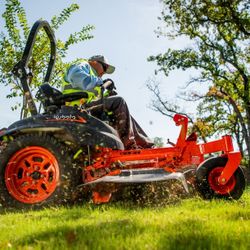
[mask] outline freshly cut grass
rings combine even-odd
[[[179,249],[250,249],[250,189],[248,189],[239,201],[224,201],[220,200],[208,201],[204,201],[197,197],[188,199],[180,200],[175,203],[158,206],[151,206],[131,205],[131,203],[121,203],[117,202],[98,206],[90,204],[69,208],[54,208],[37,211],[9,213],[2,213],[0,217],[0,248],[3,249]]]

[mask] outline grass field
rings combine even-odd
[[[69,208],[59,208],[47,209],[39,211],[8,213],[2,213],[0,216],[0,249],[250,249],[250,189],[248,189],[239,201],[204,201],[197,197],[188,199],[180,200],[174,203],[162,205],[157,207],[152,205],[144,207],[137,205],[133,205],[126,203],[114,203],[98,206],[91,204]]]

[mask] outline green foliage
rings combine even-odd
[[[59,16],[54,16],[51,21],[52,26],[51,24],[52,29],[57,29],[65,22],[69,19],[72,13],[73,12],[79,9],[79,6],[76,4],[70,4],[72,5],[67,8],[63,9]]]
[[[20,60],[30,29],[24,8],[22,6],[20,0],[5,0],[5,10],[2,16],[5,23],[5,32],[0,33],[0,83],[11,88],[10,92],[7,96],[7,98],[22,96],[22,90],[18,84],[14,83],[13,84],[11,71],[16,63]],[[30,86],[32,90],[36,89],[39,85],[43,83],[43,79],[47,68],[50,54],[50,43],[45,31],[41,30],[37,37],[31,59],[28,66],[34,76],[32,80],[32,84]],[[55,85],[60,86],[60,82],[68,64],[63,61],[67,54],[69,48],[73,45],[87,40],[93,37],[90,33],[93,29],[93,26],[88,25],[83,27],[80,31],[73,34],[70,34],[66,41],[58,40],[57,43],[57,58],[54,70],[54,74],[51,81],[51,85]],[[72,4],[67,8],[63,9],[59,15],[52,17],[51,24],[53,30],[59,29],[71,16],[80,7],[76,4]],[[18,106],[13,107],[14,109],[18,107]]]
[[[1,215],[0,220],[0,249],[101,249],[181,249],[185,250],[202,249],[250,249],[250,243],[249,233],[250,229],[250,193],[249,189],[239,201],[205,201],[198,198],[188,199],[182,201],[178,200],[174,203],[166,205],[162,205],[156,208],[151,205],[146,207],[142,207],[125,203],[116,203],[97,206],[86,204],[79,207],[67,208],[52,208],[41,211],[6,213]]]
[[[155,137],[153,141],[154,141],[154,145],[157,147],[163,147],[164,145],[163,138],[159,137]]]
[[[242,152],[246,149],[246,154],[250,155],[250,53],[250,2],[247,0],[239,0],[235,1],[227,0],[162,0],[164,8],[162,15],[162,20],[166,26],[172,28],[166,34],[168,38],[175,39],[179,37],[189,40],[191,44],[189,47],[177,49],[169,49],[164,53],[149,58],[150,61],[156,61],[159,67],[159,71],[163,71],[166,76],[172,71],[177,69],[186,70],[191,68],[196,69],[200,72],[199,76],[191,79],[189,84],[201,83],[209,86],[208,91],[205,95],[198,94],[193,90],[184,98],[190,101],[200,101],[197,115],[200,120],[196,123],[201,125],[200,130],[203,130],[203,136],[214,136],[220,134],[231,134],[235,137]],[[159,34],[165,34],[165,32],[159,29]]]

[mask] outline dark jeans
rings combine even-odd
[[[148,138],[146,134],[143,130],[131,115],[130,115],[128,107],[125,101],[122,97],[118,96],[111,96],[103,99],[105,101],[100,100],[91,102],[92,103],[87,106],[90,111],[92,115],[102,120],[104,119],[103,113],[109,114],[109,120],[111,121],[111,125],[117,130],[120,137],[124,145],[125,149],[135,148],[137,146],[144,148],[148,148],[153,145],[152,141]]]

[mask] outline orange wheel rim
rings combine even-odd
[[[236,180],[234,174],[225,185],[220,184],[218,181],[219,178],[224,168],[225,167],[216,167],[209,173],[208,180],[210,186],[212,190],[219,194],[224,195],[230,193],[234,188],[236,184]]]
[[[42,147],[36,146],[30,146],[16,152],[11,158],[8,163],[6,167],[5,174],[5,181],[7,189],[11,196],[17,200],[23,203],[34,204],[46,200],[54,192],[59,181],[59,166],[57,161],[55,157],[51,152],[46,149]]]

